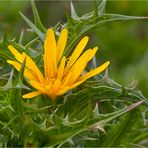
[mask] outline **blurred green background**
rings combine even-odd
[[[129,83],[134,79],[138,81],[138,88],[142,91],[144,95],[148,98],[148,40],[148,20],[139,20],[135,21],[131,21],[121,22],[109,24],[103,27],[96,30],[90,35],[91,37],[90,41],[92,46],[98,45],[101,51],[98,55],[98,64],[100,64],[107,60],[111,60],[111,64],[109,68],[110,76],[112,78],[119,83],[125,86]],[[14,36],[18,42],[18,40],[20,35],[21,29],[27,29],[28,27],[18,12],[20,11],[26,15],[29,19],[33,20],[32,12],[31,8],[30,1],[18,1],[10,0],[8,1],[0,1],[0,37],[1,39],[5,31],[7,31],[12,39]],[[70,1],[36,1],[36,5],[39,11],[40,16],[43,23],[47,28],[53,26],[59,22],[66,22],[66,13],[70,13]],[[148,16],[148,0],[139,1],[129,0],[123,1],[117,1],[108,1],[106,8],[106,13],[115,13],[120,14],[127,15]],[[78,15],[80,16],[93,10],[94,9],[94,5],[93,1],[73,1],[76,10]],[[98,4],[101,1],[97,1]],[[29,36],[26,38],[29,39]]]

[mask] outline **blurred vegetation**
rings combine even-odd
[[[113,24],[106,26],[101,29],[98,29],[95,33],[96,42],[99,42],[104,51],[103,51],[102,55],[108,57],[106,58],[110,58],[112,63],[110,68],[111,74],[114,79],[115,77],[117,81],[123,84],[123,85],[128,83],[133,80],[133,79],[138,80],[138,85],[139,89],[141,89],[144,94],[144,95],[148,97],[148,78],[147,74],[148,68],[148,21],[144,21],[140,20],[142,21],[132,21],[120,23]],[[127,15],[148,16],[148,1],[109,1],[107,4],[106,11],[110,13],[118,13]]]
[[[148,21],[139,20],[141,21],[136,21],[122,22],[110,24],[101,28],[97,29],[94,33],[91,34],[91,44],[95,45],[99,45],[101,51],[99,57],[102,57],[106,59],[99,59],[99,64],[107,59],[111,61],[110,69],[111,77],[116,80],[120,83],[124,85],[131,82],[133,79],[138,80],[138,86],[142,91],[147,98],[148,96],[148,76],[147,78],[148,66]],[[10,34],[13,34],[12,39],[16,34],[20,33],[22,28],[28,28],[24,21],[20,16],[19,11],[23,12],[25,15],[31,19],[33,17],[32,14],[31,6],[29,1],[18,1],[11,0],[7,1],[0,1],[0,37],[1,39],[5,31],[10,32]],[[36,1],[37,8],[38,8],[41,19],[43,23],[46,27],[50,27],[55,25],[60,21],[65,23],[66,17],[66,11],[70,11],[70,5],[69,1]],[[117,13],[127,15],[148,16],[148,1],[127,1],[107,1],[106,12],[109,13]],[[94,3],[91,1],[74,1],[74,3],[78,16],[93,10],[94,8]],[[28,36],[27,39],[29,40],[31,37]],[[96,2],[99,3],[99,1]]]

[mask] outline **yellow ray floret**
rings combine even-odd
[[[54,32],[52,29],[48,29],[45,40],[44,45],[44,74],[41,73],[41,72],[33,60],[25,53],[19,53],[13,46],[9,45],[8,47],[9,49],[16,59],[16,61],[14,61],[8,60],[7,62],[13,66],[14,66],[17,71],[20,71],[22,63],[26,57],[26,63],[24,73],[24,75],[27,79],[29,83],[32,87],[36,89],[36,91],[23,95],[23,98],[32,98],[41,94],[44,94],[48,96],[53,100],[57,97],[57,96],[62,95],[68,91],[76,87],[88,79],[98,74],[106,69],[110,63],[109,61],[106,62],[100,66],[96,68],[85,74],[82,74],[89,61],[93,58],[96,53],[98,49],[98,47],[92,48],[94,49],[90,49],[86,50],[83,54],[83,51],[89,39],[86,35],[81,41],[80,39],[80,41],[69,58],[66,58],[63,54],[67,41],[68,33],[67,29],[63,29],[60,34],[58,41],[56,41]]]

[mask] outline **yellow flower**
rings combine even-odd
[[[89,38],[86,36],[79,42],[71,56],[67,59],[63,54],[66,45],[68,33],[67,29],[63,29],[61,32],[57,42],[56,43],[54,32],[52,29],[48,29],[46,37],[44,44],[44,76],[38,68],[34,61],[25,53],[19,53],[13,46],[9,45],[8,47],[11,52],[15,57],[17,61],[7,60],[8,63],[14,66],[17,71],[20,71],[22,63],[26,57],[26,63],[24,73],[24,75],[27,79],[30,85],[36,89],[36,91],[23,95],[23,98],[31,98],[36,96],[40,94],[44,94],[48,96],[53,100],[58,96],[63,94],[79,85],[91,77],[95,76],[101,72],[106,69],[110,62],[108,61],[102,65],[94,69],[87,73],[82,75],[83,72],[88,63],[93,57],[97,51],[99,47],[92,48],[94,49],[89,49],[82,53],[87,43]]]

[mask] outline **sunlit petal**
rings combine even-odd
[[[26,94],[22,96],[24,99],[29,99],[37,96],[41,94],[41,92],[40,91],[37,91],[33,92]]]
[[[44,44],[44,64],[45,76],[46,78],[50,78],[54,77],[57,71],[57,64],[56,60],[57,54],[57,49],[55,37],[54,33],[52,29],[48,29],[46,37]]]
[[[61,57],[63,54],[63,52],[65,48],[67,40],[68,33],[67,29],[63,29],[60,34],[57,44],[58,51],[57,52],[57,64],[61,58]]]
[[[66,57],[63,57],[61,61],[60,66],[59,66],[57,75],[59,80],[61,80],[63,76],[64,70],[66,59]]]
[[[89,61],[92,59],[98,50],[98,47],[94,47],[91,52],[91,54],[89,58]]]
[[[37,90],[38,90],[44,94],[47,94],[48,92],[48,91],[44,86],[43,84],[39,83],[36,81],[29,81],[30,85],[36,89]]]
[[[106,62],[100,66],[92,70],[79,78],[79,81],[84,81],[90,78],[91,77],[95,76],[95,75],[100,73],[106,69],[110,63],[108,60],[107,62]]]
[[[87,64],[93,57],[97,51],[98,49],[98,47],[96,47],[92,50],[90,49],[85,52],[75,63],[72,68],[71,72],[73,73],[72,77],[70,79],[72,80],[68,83],[70,84],[74,83],[79,77],[82,73],[87,65]]]
[[[29,70],[32,71],[33,74],[38,80],[39,81],[42,83],[44,82],[44,78],[42,74],[34,62],[27,54],[23,53],[23,54],[26,58],[26,65]]]
[[[44,80],[44,78],[42,74],[34,62],[28,55],[24,53],[20,54],[13,46],[9,45],[8,47],[11,52],[15,57],[17,60],[18,61],[22,64],[24,60],[25,57],[26,59],[26,65],[25,66],[32,72],[32,76],[33,74],[36,78],[37,79],[41,82],[45,81]]]
[[[70,86],[70,89],[72,89],[76,87],[88,79],[98,74],[106,69],[110,63],[108,60],[107,62],[95,69],[89,72],[83,76],[81,76],[77,82]]]
[[[70,85],[75,82],[84,70],[90,58],[91,54],[91,49],[89,50],[87,50],[76,62],[73,66],[70,71],[70,73],[72,73],[71,77],[68,78],[70,79],[66,81],[68,81],[68,85]]]
[[[20,71],[22,65],[19,63],[15,61],[7,60],[7,64],[8,63],[14,66],[17,71]],[[31,72],[29,72],[31,71],[27,69],[27,68],[25,68],[24,73],[25,77],[29,80],[33,80],[34,78]]]
[[[11,45],[8,46],[8,47],[11,52],[15,57],[22,57],[22,55]],[[16,59],[17,59],[18,58],[16,58]],[[23,59],[24,59],[24,58],[23,57]]]
[[[69,88],[71,87],[66,87],[62,88],[61,90],[59,90],[57,95],[62,95],[71,89]]]
[[[70,58],[65,70],[66,71],[72,66],[79,57],[83,51],[85,47],[86,46],[89,39],[86,35],[79,43],[76,47]]]

